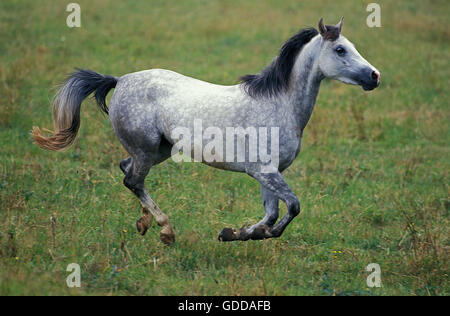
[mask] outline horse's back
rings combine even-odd
[[[178,126],[187,126],[192,125],[194,119],[200,119],[215,126],[219,126],[242,105],[244,96],[239,86],[229,86],[217,85],[180,74],[173,71],[161,69],[152,69],[125,75],[119,78],[110,106],[110,111],[113,120],[118,116],[122,117],[131,115],[136,117],[137,122],[144,119],[148,122],[157,118],[158,126],[165,135],[172,129]]]

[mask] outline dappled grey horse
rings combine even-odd
[[[134,193],[142,204],[144,215],[137,222],[137,230],[144,235],[154,219],[162,228],[159,238],[165,243],[170,244],[174,242],[175,236],[167,215],[163,213],[145,190],[144,181],[150,169],[178,152],[177,143],[180,139],[172,131],[181,126],[193,132],[195,120],[201,120],[204,127],[214,127],[224,131],[228,127],[250,128],[273,127],[278,128],[278,139],[271,139],[271,135],[266,135],[267,144],[278,144],[276,161],[248,160],[247,140],[233,140],[233,149],[244,146],[247,152],[244,160],[217,160],[204,163],[217,168],[246,173],[260,182],[265,216],[260,222],[250,227],[238,229],[224,228],[219,236],[219,240],[226,241],[272,238],[280,236],[288,225],[300,211],[300,202],[283,178],[282,172],[290,166],[300,151],[303,131],[312,113],[321,82],[325,78],[335,79],[349,84],[360,85],[366,90],[372,90],[380,84],[380,73],[358,53],[353,44],[341,35],[343,20],[334,26],[324,25],[320,19],[319,30],[307,28],[300,31],[286,42],[273,62],[258,74],[243,76],[239,85],[229,86],[216,85],[188,77],[168,70],[154,69],[128,74],[118,78],[99,74],[88,70],[79,70],[69,77],[56,96],[54,102],[54,134],[46,138],[36,126],[33,131],[34,141],[42,148],[59,151],[67,148],[73,143],[80,125],[80,109],[82,101],[94,91],[98,105],[109,116],[116,135],[130,156],[119,164],[125,176],[123,184]],[[279,199],[287,205],[287,214],[277,223],[279,215]],[[108,109],[105,102],[106,95],[113,87],[115,90]],[[193,158],[196,144],[183,153]],[[218,152],[231,150],[231,148],[215,148]]]

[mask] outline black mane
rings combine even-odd
[[[314,37],[318,35],[318,31],[313,28],[308,28],[301,30],[287,41],[282,47],[279,54],[271,64],[261,71],[261,73],[253,75],[246,75],[240,78],[246,92],[252,97],[265,96],[275,96],[288,88],[293,67],[297,56],[303,47],[305,45]]]

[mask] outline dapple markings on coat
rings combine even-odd
[[[358,53],[354,46],[341,34],[343,19],[335,26],[325,26],[320,19],[319,32],[312,28],[302,30],[285,43],[277,58],[259,74],[243,76],[240,84],[232,86],[221,86],[191,78],[168,70],[156,69],[127,74],[119,78],[104,76],[89,70],[79,70],[70,77],[57,95],[54,102],[54,114],[55,130],[53,136],[45,137],[36,126],[33,131],[35,142],[43,148],[53,150],[64,150],[73,143],[80,124],[80,107],[84,98],[94,92],[100,108],[109,115],[115,133],[130,156],[119,164],[125,176],[123,184],[135,194],[142,204],[144,215],[137,223],[137,229],[143,235],[150,226],[153,216],[162,229],[159,237],[165,244],[172,244],[176,238],[167,215],[162,212],[145,189],[144,182],[150,168],[168,159],[177,140],[172,137],[172,131],[181,125],[192,130],[194,119],[201,119],[205,127],[218,127],[224,131],[226,127],[279,127],[279,164],[243,161],[207,162],[212,167],[246,173],[260,182],[265,216],[260,222],[248,228],[235,229],[225,228],[219,235],[219,240],[226,241],[272,238],[280,236],[300,210],[300,202],[283,178],[282,172],[290,166],[300,151],[303,131],[311,116],[318,93],[321,81],[326,78],[335,79],[349,84],[360,85],[366,90],[372,90],[380,84],[380,73]],[[279,199],[287,205],[287,214],[277,223],[279,215]],[[104,102],[107,92],[115,87],[108,110]],[[184,153],[192,156],[194,151],[193,147],[190,153]],[[269,169],[273,172],[261,172]]]

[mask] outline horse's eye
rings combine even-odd
[[[335,49],[335,50],[338,55],[341,56],[345,55],[346,51],[343,47],[340,46]]]

